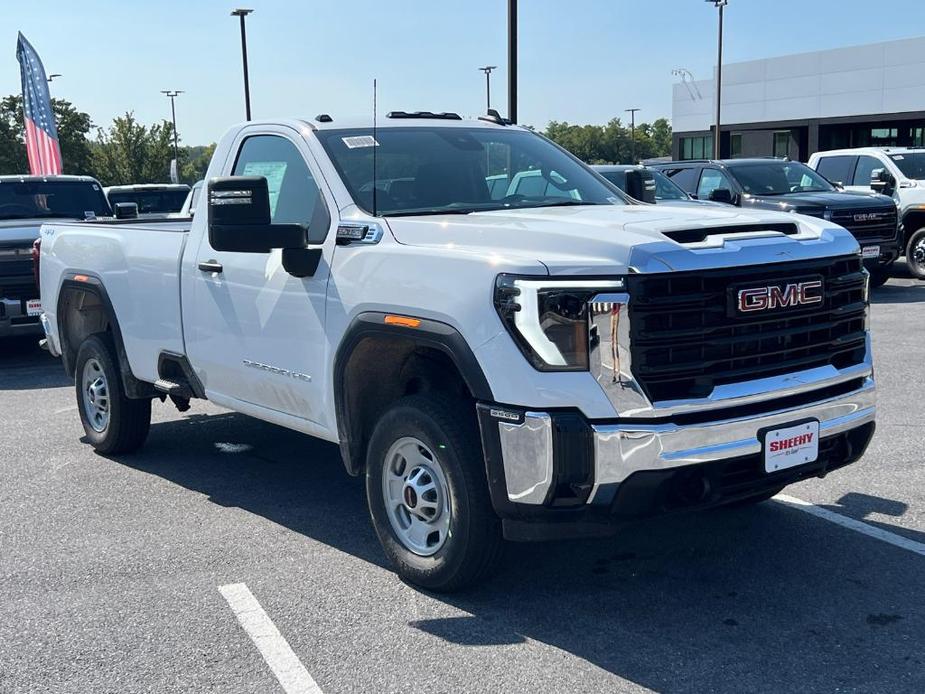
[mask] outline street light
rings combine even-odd
[[[490,96],[491,98],[490,85],[490,75],[493,70],[497,69],[497,66],[484,66],[477,69],[484,72],[486,77],[486,101],[487,105],[486,110],[486,114],[491,107]]]
[[[238,8],[231,12],[231,16],[238,16],[240,19],[240,27],[242,50],[243,71],[246,114],[246,121],[251,121],[251,112],[249,88],[247,49],[246,40],[245,17],[254,11],[251,9]]]
[[[715,118],[714,145],[714,159],[721,159],[720,143],[721,111],[722,70],[723,52],[723,31],[724,9],[729,0],[706,0],[706,2],[711,2],[718,10],[718,47],[716,89]]]
[[[176,121],[175,104],[175,98],[184,92],[181,90],[161,90],[161,93],[168,97],[171,102],[171,108],[173,129],[174,149],[174,158],[177,163],[176,165],[179,166],[178,159],[178,137]]]
[[[631,114],[631,149],[632,163],[636,164],[636,153],[635,130],[635,113],[641,110],[640,108],[629,108],[624,111]]]
[[[54,79],[61,77],[62,77],[62,74],[58,73],[52,73],[47,76],[47,82],[51,83]]]
[[[512,123],[516,123],[518,118],[517,111],[517,0],[508,0],[508,118]]]

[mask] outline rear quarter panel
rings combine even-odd
[[[113,306],[133,374],[139,379],[152,382],[157,379],[157,358],[161,351],[183,352],[179,275],[180,263],[189,225],[188,221],[152,225],[60,224],[43,225],[42,232],[41,283],[43,308],[52,330],[57,332],[58,320],[57,312],[58,296],[62,282],[75,274],[87,274],[100,280]]]

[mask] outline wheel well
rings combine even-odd
[[[417,344],[414,340],[390,335],[365,336],[355,345],[344,367],[342,382],[342,411],[338,414],[344,416],[341,448],[345,463],[350,474],[358,474],[364,469],[367,446],[375,424],[391,403],[407,395],[438,392],[472,405],[472,416],[475,417],[474,396],[453,359],[448,353],[437,347]]]
[[[113,344],[120,369],[125,393],[128,398],[149,398],[156,394],[151,384],[137,380],[132,373],[124,347],[120,330],[111,306],[103,288],[94,284],[71,286],[65,284],[60,291],[57,312],[63,364],[68,376],[73,376],[77,353],[84,340],[95,334],[107,334]]]
[[[903,215],[904,235],[900,252],[904,253],[910,239],[913,234],[920,229],[925,228],[925,211],[913,211]]]

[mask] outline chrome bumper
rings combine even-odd
[[[592,424],[594,482],[587,503],[593,503],[602,488],[618,485],[635,472],[645,470],[661,470],[761,453],[760,431],[780,427],[799,420],[811,418],[820,421],[820,438],[826,438],[861,426],[874,420],[876,396],[873,378],[867,377],[860,388],[850,393],[813,403],[767,412],[759,415],[686,425],[670,423],[636,424]],[[553,460],[553,434],[550,414],[541,412],[526,412],[521,423],[498,421],[507,495],[510,501],[523,504],[544,504],[554,479]]]

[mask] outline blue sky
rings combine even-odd
[[[506,105],[506,0],[240,0],[256,11],[247,21],[254,116],[362,116],[371,112],[371,81],[378,78],[380,110],[449,110],[471,115],[482,112],[485,80],[476,67],[490,63],[501,67],[493,75],[493,102]],[[165,88],[186,90],[177,102],[178,128],[184,144],[202,144],[217,140],[228,126],[243,119],[240,47],[237,19],[227,15],[236,4],[218,0],[49,0],[30,2],[5,1],[1,26],[0,94],[19,93],[19,71],[15,56],[16,32],[21,29],[42,56],[47,71],[64,73],[52,86],[53,95],[71,100],[100,126],[130,109],[145,123],[169,116],[169,101],[158,92]],[[600,123],[630,107],[640,107],[639,121],[670,115],[672,68],[686,67],[698,78],[710,77],[715,57],[716,10],[702,0],[520,0],[520,121],[542,127],[551,119]],[[731,0],[727,9],[726,60],[730,62],[925,34],[925,3],[920,0]]]

